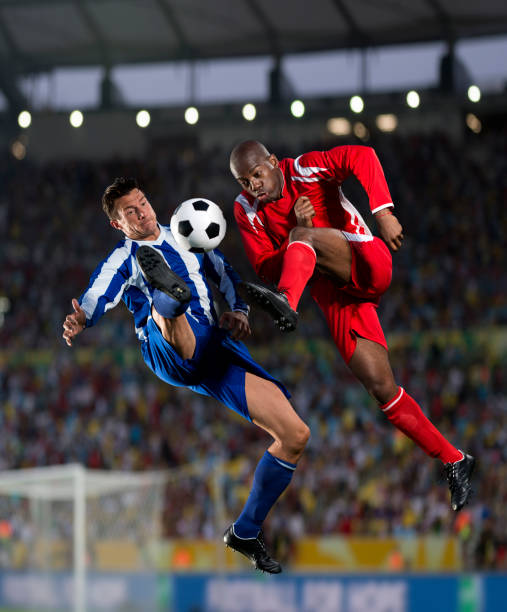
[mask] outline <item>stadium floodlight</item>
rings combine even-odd
[[[420,103],[420,97],[417,91],[413,90],[412,90],[407,93],[406,98],[407,105],[411,108],[415,108],[419,107]]]
[[[477,134],[481,132],[482,128],[482,124],[480,120],[476,115],[472,113],[468,113],[466,117],[466,123],[469,129],[473,132]]]
[[[255,119],[257,111],[255,105],[251,103],[248,103],[243,106],[242,111],[242,115],[244,119],[248,121],[252,121]]]
[[[330,133],[337,136],[346,135],[350,134],[352,129],[350,122],[348,119],[341,117],[337,117],[331,118],[327,121],[327,128]]]
[[[291,113],[295,118],[300,118],[304,116],[305,112],[305,106],[304,104],[301,100],[297,99],[292,102],[290,107]]]
[[[476,103],[480,101],[481,97],[481,92],[480,88],[476,85],[471,85],[468,89],[468,97],[470,101]]]
[[[75,110],[71,112],[69,117],[69,121],[72,127],[77,128],[81,127],[83,123],[84,119],[84,117],[82,112],[78,110]]]
[[[138,126],[142,128],[146,128],[150,123],[151,122],[151,118],[150,113],[146,110],[141,110],[137,113],[136,118],[136,122]]]
[[[376,124],[379,130],[385,132],[393,132],[397,128],[398,122],[398,117],[394,114],[390,113],[388,114],[379,114],[376,118]]]
[[[196,107],[190,106],[185,111],[184,118],[185,116],[185,121],[190,125],[194,125],[198,122],[199,118],[199,113]]]
[[[31,124],[31,119],[32,121],[31,113],[28,111],[24,110],[19,113],[18,118],[18,124],[21,128],[25,129],[29,127]]]
[[[352,96],[349,103],[351,110],[355,113],[360,113],[363,111],[364,107],[364,102],[360,95],[355,95],[353,96]]]

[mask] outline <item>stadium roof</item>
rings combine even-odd
[[[501,0],[358,0],[0,0],[0,87],[13,106],[23,98],[15,81],[19,76],[48,71],[58,67],[103,66],[107,68],[126,64],[211,59],[268,55],[279,57],[289,54],[443,40],[452,41],[464,38],[507,33],[507,2]]]
[[[50,69],[57,66],[102,65],[263,55],[272,55],[463,38],[507,33],[507,3],[503,0],[364,0],[53,0],[0,0],[0,61],[21,73]]]

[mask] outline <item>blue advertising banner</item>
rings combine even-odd
[[[370,575],[291,575],[271,576],[244,574],[232,576],[202,575],[174,575],[173,590],[173,612],[499,612],[507,609],[507,575]]]
[[[183,573],[160,575],[132,573],[90,573],[86,583],[86,612],[257,612],[500,612],[507,609],[507,574],[451,574],[447,575],[397,574],[348,575],[308,574],[285,574],[273,576],[252,572],[236,574],[201,573],[197,574]],[[7,610],[38,612],[71,612],[73,608],[73,581],[70,573],[18,572],[0,571],[0,611]]]
[[[167,602],[169,581],[167,576],[160,577],[153,574],[89,572],[86,583],[86,612],[110,612],[127,610],[131,612],[157,612],[170,609]],[[0,576],[0,611],[7,610],[38,612],[71,612],[74,607],[74,584],[71,572],[15,571],[1,571]]]

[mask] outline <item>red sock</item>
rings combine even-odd
[[[303,291],[315,268],[316,258],[315,250],[307,243],[300,241],[294,241],[289,244],[286,250],[283,261],[282,270],[278,286],[278,290],[285,293],[292,308],[296,310]]]
[[[390,421],[400,430],[425,451],[429,456],[439,458],[445,463],[451,463],[463,459],[463,453],[448,442],[423,413],[418,403],[399,386],[399,391],[393,399],[380,407]]]

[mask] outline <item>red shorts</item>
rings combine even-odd
[[[357,336],[377,342],[387,350],[387,343],[377,315],[377,307],[380,297],[388,289],[392,275],[392,261],[390,252],[382,240],[375,237],[372,241],[364,242],[349,241],[352,257],[350,283],[337,287],[335,279],[317,273],[311,287],[311,295],[323,312],[335,343],[346,363],[350,361],[356,347]]]

